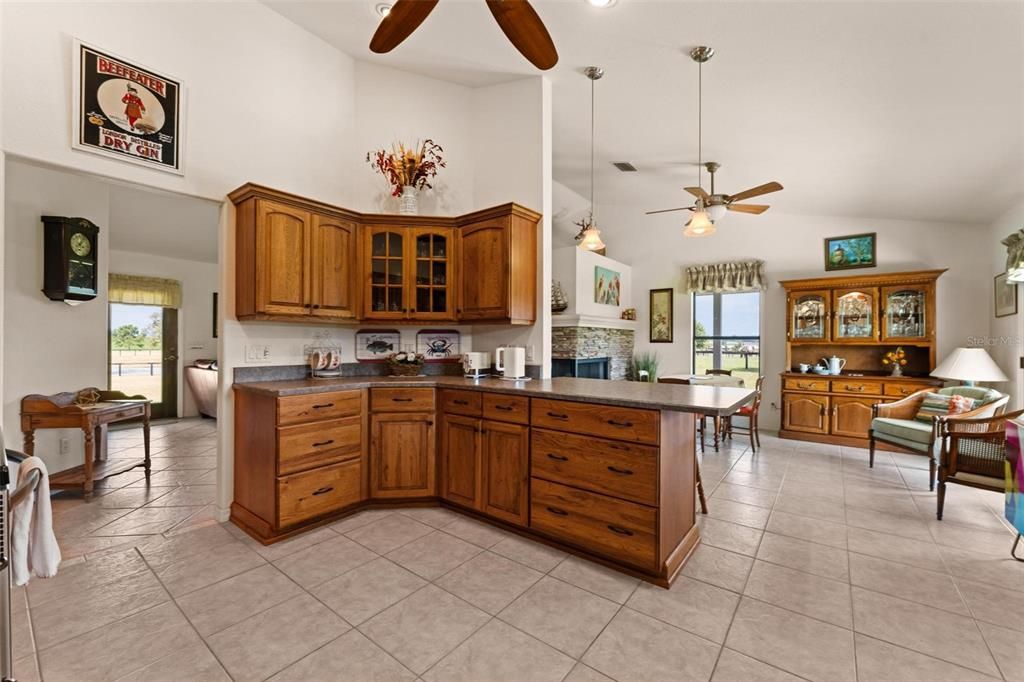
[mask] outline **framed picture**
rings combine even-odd
[[[460,332],[456,330],[432,329],[423,329],[418,332],[416,338],[416,352],[424,355],[426,362],[461,362],[460,337]]]
[[[218,338],[218,302],[219,296],[218,292],[213,292],[212,297],[212,338]]]
[[[995,318],[1003,317],[1015,315],[1018,311],[1017,292],[1017,287],[1016,283],[1007,281],[1007,273],[1005,272],[995,276],[994,281],[994,302]]]
[[[182,165],[183,91],[181,81],[75,40],[73,48],[72,88],[72,148],[115,158],[131,163],[180,175],[184,175]]]
[[[401,351],[401,336],[398,330],[373,330],[358,330],[355,335],[355,353],[357,362],[383,362],[390,353]]]
[[[595,302],[601,304],[615,306],[620,306],[621,286],[621,277],[620,273],[601,266],[595,266]]]
[[[673,343],[673,288],[668,288],[650,290],[649,342],[654,343]]]
[[[864,233],[839,237],[825,238],[824,245],[825,271],[829,271],[862,268],[876,267],[876,233]]]

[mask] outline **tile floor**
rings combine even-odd
[[[213,517],[215,426],[194,419],[154,427],[154,472],[149,488],[136,472],[108,481],[91,505],[65,493],[55,498],[56,524],[67,562],[56,579],[35,581],[15,594],[15,646],[19,679],[74,680],[570,680],[1024,680],[1024,566],[1007,556],[1012,536],[1000,517],[1001,495],[950,486],[945,520],[937,523],[923,458],[882,453],[872,471],[862,450],[784,441],[764,436],[764,448],[754,456],[740,444],[702,458],[711,514],[700,519],[704,540],[671,590],[662,590],[442,509],[368,511],[269,548]],[[134,454],[140,445],[136,432],[111,433],[111,456]]]

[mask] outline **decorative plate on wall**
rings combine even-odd
[[[357,331],[355,335],[355,350],[357,362],[384,362],[390,353],[401,351],[401,336],[398,330],[389,329],[383,330],[374,329]]]
[[[416,351],[424,355],[427,362],[457,362],[461,361],[460,332],[456,330],[430,329],[424,329],[417,332]]]

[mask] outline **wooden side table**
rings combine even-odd
[[[50,488],[82,488],[85,500],[91,500],[95,482],[140,466],[144,467],[147,480],[150,474],[150,432],[151,402],[142,396],[130,396],[118,391],[104,391],[94,388],[88,388],[78,392],[68,392],[51,395],[29,395],[21,400],[21,426],[24,437],[24,452],[30,456],[34,454],[34,433],[36,429],[79,428],[84,432],[84,465],[62,471],[50,476]],[[145,458],[107,460],[106,448],[108,424],[142,418]]]

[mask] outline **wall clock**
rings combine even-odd
[[[85,218],[43,216],[44,232],[44,285],[42,291],[49,299],[57,301],[82,301],[91,300],[97,296],[99,271],[98,256],[98,237],[99,227]]]

